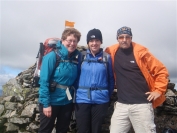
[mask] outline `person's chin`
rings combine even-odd
[[[94,48],[91,50],[95,51],[99,51],[99,49],[98,48]]]
[[[122,45],[121,47],[120,45],[120,48],[125,49],[130,48],[126,45]]]
[[[126,46],[124,47],[122,48],[124,49],[126,49],[130,48]]]
[[[71,49],[73,50],[68,50],[69,53],[75,52],[73,51],[76,49]]]

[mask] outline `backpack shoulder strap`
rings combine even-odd
[[[58,67],[59,63],[61,59],[61,57],[57,54],[55,50],[52,50],[55,52],[56,56],[56,62],[55,67]]]
[[[56,60],[55,69],[53,69],[51,76],[52,78],[53,74],[54,76],[55,70],[58,66],[60,62],[61,58],[60,57],[56,52],[54,49],[53,52],[54,52],[56,56]]]
[[[107,53],[103,51],[103,62],[106,63],[108,62],[108,53]]]
[[[107,53],[103,51],[103,62],[106,68],[107,78],[108,76],[108,53]]]
[[[86,57],[87,51],[82,51],[81,54],[81,64],[85,59],[86,61]]]

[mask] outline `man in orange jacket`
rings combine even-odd
[[[111,55],[113,66],[114,74],[116,82],[118,100],[115,104],[115,109],[111,119],[110,133],[128,133],[132,123],[134,129],[136,133],[156,133],[156,130],[154,122],[154,113],[153,108],[154,108],[162,104],[165,100],[165,93],[167,88],[168,78],[168,72],[165,66],[148,51],[148,49],[143,46],[132,41],[132,35],[131,28],[125,26],[117,30],[117,36],[118,44],[113,45],[104,50]]]

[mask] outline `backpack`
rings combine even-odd
[[[76,58],[73,60],[62,60],[59,55],[56,50],[57,50],[56,45],[60,39],[58,38],[49,38],[45,40],[44,44],[42,43],[40,43],[40,45],[38,53],[36,59],[37,59],[36,62],[36,68],[34,72],[33,79],[31,86],[34,87],[40,87],[39,83],[40,75],[40,70],[42,63],[43,56],[44,56],[50,52],[53,51],[56,53],[56,61],[55,68],[59,65],[60,62],[71,62],[77,64],[78,64],[78,58],[74,57]],[[51,91],[55,90],[56,82],[50,81],[49,88]],[[56,69],[54,69],[51,76],[53,76],[55,70]]]
[[[53,51],[56,53],[56,46],[57,42],[61,39],[57,38],[49,38],[45,40],[44,45],[41,41],[38,53],[36,59],[36,66],[33,77],[32,86],[33,87],[38,87],[40,86],[38,82],[39,82],[40,76],[40,70],[42,62],[43,56],[44,56],[50,52]],[[56,62],[55,66],[57,67],[59,63],[60,59],[59,55],[57,53],[56,55]]]

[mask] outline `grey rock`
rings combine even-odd
[[[21,107],[19,108],[23,107],[23,104],[19,103],[18,102],[17,107]]]
[[[24,79],[24,81],[26,84],[30,84],[31,83],[31,79]],[[31,77],[31,76],[30,75],[30,77]],[[28,78],[29,78],[29,77],[28,76]]]
[[[17,103],[11,102],[5,102],[5,109],[14,110],[17,108]]]
[[[7,119],[5,118],[0,117],[0,129],[2,129],[4,125],[7,121]]]
[[[8,102],[14,102],[15,100],[15,96],[8,96],[6,97],[5,97],[2,99]]]
[[[38,102],[38,97],[37,99],[36,97],[34,101]]]
[[[27,95],[29,96],[25,99],[28,100],[33,100],[33,101],[40,96],[39,95],[38,93],[34,93],[34,94]]]
[[[30,133],[32,132],[24,131],[20,131],[19,129],[18,133]]]
[[[29,81],[26,79],[28,79],[32,78],[31,74],[31,70],[29,70],[28,73],[23,73],[22,77],[23,79]]]
[[[6,110],[5,114],[0,117],[4,118],[10,118],[12,111],[13,110]]]
[[[3,104],[7,101],[3,100],[3,97],[2,97],[0,97],[0,104]]]
[[[23,89],[23,87],[19,84],[18,84],[16,79],[10,79],[6,84],[2,86],[3,90],[4,97],[5,96],[18,96],[23,97],[22,93]]]
[[[16,96],[16,102],[23,102],[24,100],[24,98],[20,95],[18,96]]]
[[[16,111],[12,111],[10,115],[10,117],[17,117],[18,115],[17,111],[15,110]]]
[[[7,124],[3,124],[7,127],[6,130],[8,132],[14,132],[19,130],[19,127],[16,125],[12,123],[5,123]]]
[[[24,106],[25,107],[32,104],[38,104],[34,101],[32,100],[34,99],[30,100],[32,99],[28,99],[28,101],[27,101],[23,104]]]
[[[4,105],[1,105],[0,103],[0,117],[4,111]]]
[[[85,51],[89,48],[86,46],[77,46],[77,49],[82,52],[83,51]]]
[[[40,122],[40,113],[36,113],[35,121],[38,122]]]
[[[167,90],[167,91],[165,95],[166,97],[171,96],[176,96],[174,92],[172,90],[168,89]]]
[[[22,124],[30,123],[31,121],[31,119],[29,118],[21,118],[16,117],[12,118],[8,118],[8,121],[9,123]]]
[[[21,116],[22,117],[32,117],[34,115],[37,105],[38,104],[33,104],[26,106],[24,110],[22,111]]]
[[[39,123],[38,125],[34,123],[30,123],[29,125],[29,129],[27,130],[33,131],[37,131],[39,128]]]
[[[39,104],[37,104],[36,111],[38,114],[39,110]]]
[[[177,106],[177,96],[170,96],[166,97],[166,99],[164,103],[164,105],[166,105]]]
[[[173,90],[175,86],[175,84],[173,83],[168,83],[167,88]]]
[[[23,82],[23,85],[21,85],[25,88],[26,87],[30,87],[31,85],[27,83]]]

